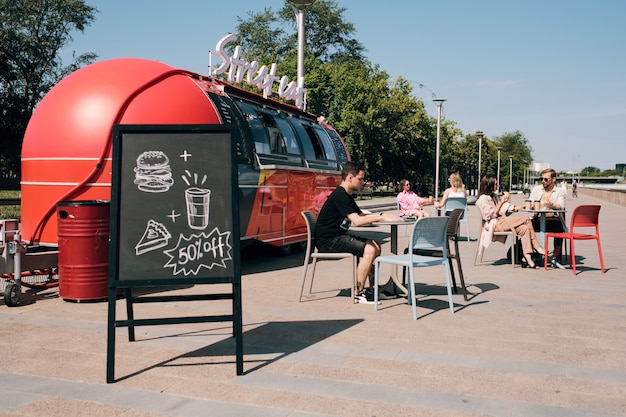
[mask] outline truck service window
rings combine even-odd
[[[327,161],[328,160],[336,161],[337,159],[334,146],[331,139],[328,135],[325,129],[318,125],[314,125],[313,127],[315,135],[317,136],[323,147],[326,157]]]
[[[269,141],[265,129],[264,125],[259,118],[256,110],[256,106],[254,106],[245,102],[238,102],[238,106],[246,120],[249,127],[250,127],[257,154],[269,154],[271,153]]]
[[[265,113],[261,113],[260,117],[265,127],[267,134],[269,138],[270,148],[272,153],[287,154],[287,147],[283,136],[278,127],[274,118],[270,115]]]
[[[301,155],[301,151],[294,131],[290,124],[284,119],[280,117],[276,117],[275,121],[282,135],[285,142],[287,153],[295,155]]]

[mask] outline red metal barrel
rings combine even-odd
[[[57,203],[58,251],[59,285],[59,294],[62,299],[74,301],[107,299],[108,282],[108,265],[110,222],[110,202],[102,200],[87,200],[83,201],[69,201]]]

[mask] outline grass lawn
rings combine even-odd
[[[21,205],[2,205],[0,208],[0,219],[16,219],[20,220],[21,212]],[[0,199],[15,198],[20,198],[20,190],[0,190]]]

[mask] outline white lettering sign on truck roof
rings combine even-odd
[[[295,105],[301,108],[304,101],[305,88],[299,88],[296,81],[290,81],[287,75],[280,77],[275,75],[276,69],[276,63],[272,63],[269,69],[266,65],[260,65],[258,61],[254,61],[250,62],[240,58],[242,49],[240,45],[236,45],[232,56],[231,57],[225,49],[228,44],[237,40],[237,36],[233,34],[229,34],[222,38],[216,45],[216,54],[222,59],[222,63],[216,68],[210,68],[210,76],[216,76],[228,72],[227,77],[227,81],[231,83],[235,82],[240,83],[245,81],[248,85],[255,86],[262,90],[265,98],[268,98],[272,93],[272,87],[276,81],[278,85],[277,93],[279,97],[289,100],[295,100]]]

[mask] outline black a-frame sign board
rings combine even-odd
[[[243,375],[243,363],[240,242],[236,150],[231,137],[230,127],[223,125],[114,125],[113,130],[111,217],[111,234],[108,283],[107,382],[115,382],[115,328],[128,327],[129,342],[135,340],[134,327],[148,325],[233,321],[237,375]],[[212,316],[168,317],[134,318],[133,303],[207,300],[219,300],[232,299],[232,313]],[[224,284],[233,290],[204,294],[145,296],[146,291],[133,292],[133,288],[158,287],[184,286],[201,284]],[[116,320],[116,301],[120,293],[125,296],[127,320]],[[161,311],[168,311],[166,305]]]

